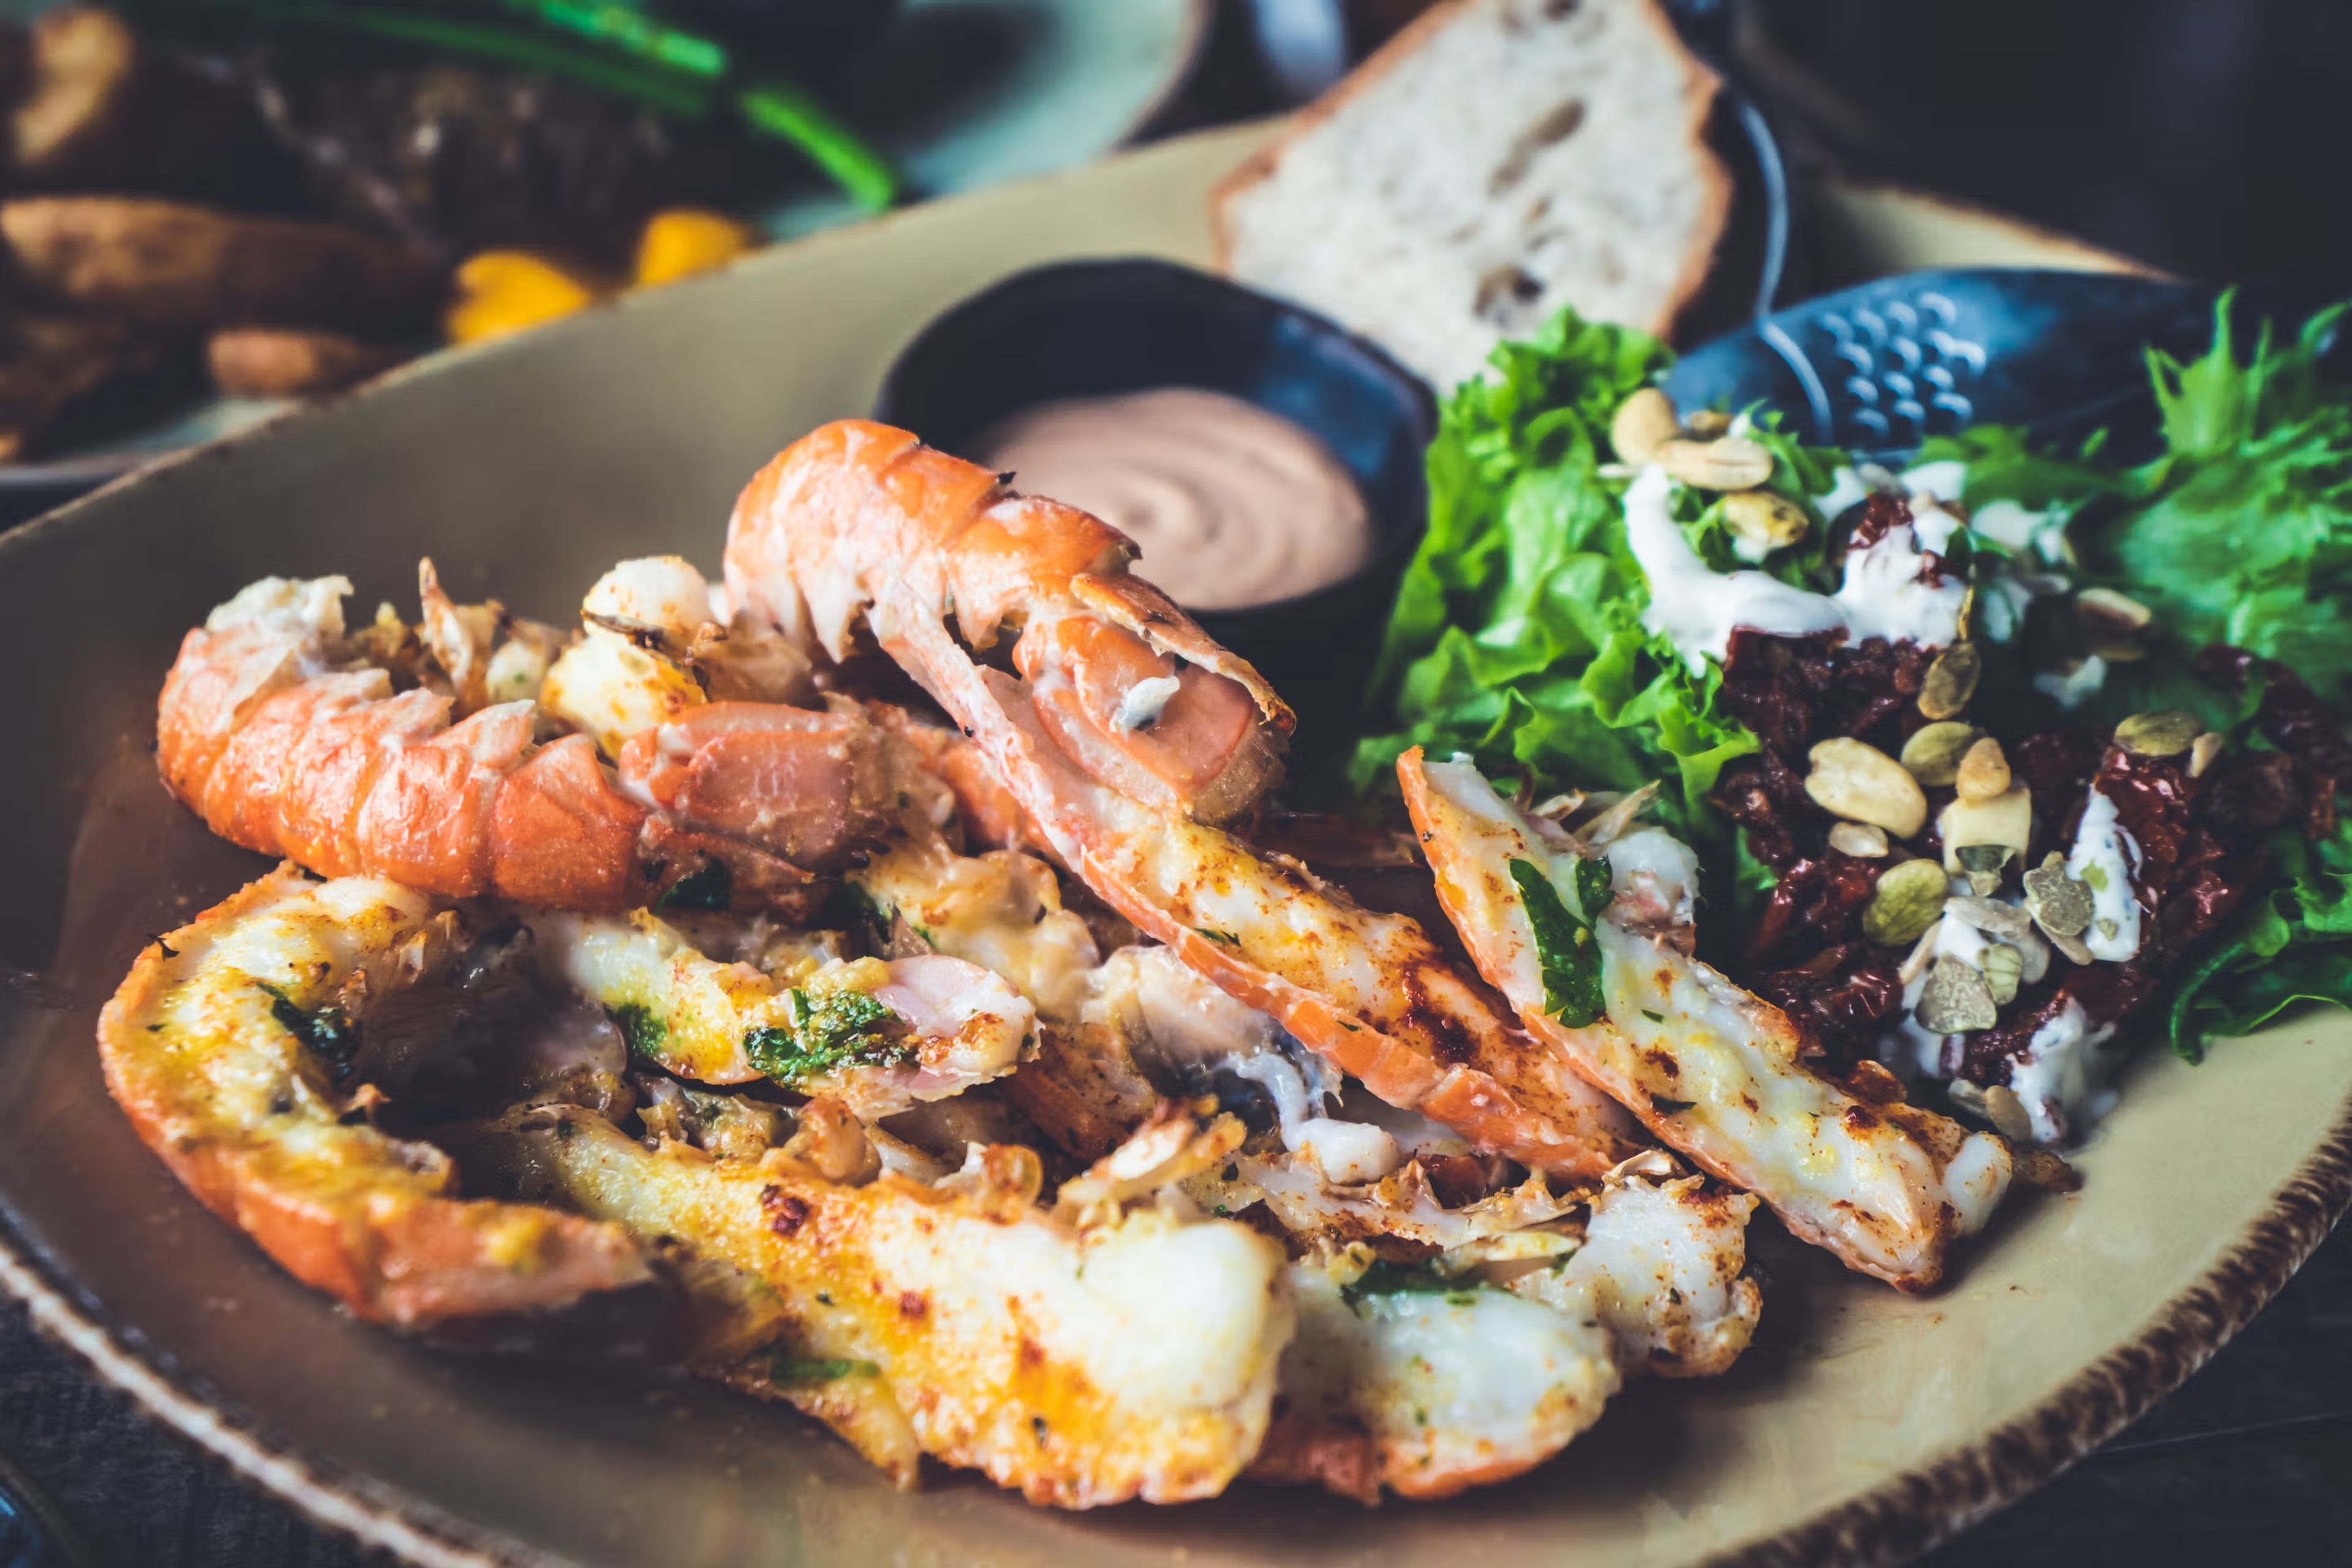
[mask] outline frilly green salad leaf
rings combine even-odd
[[[1371,683],[1373,711],[1392,713],[1397,728],[1360,742],[1350,773],[1359,791],[1381,786],[1405,746],[1470,754],[1486,771],[1551,784],[1629,791],[1663,775],[1675,780],[1658,812],[1664,824],[1723,865],[1732,852],[1723,821],[1704,801],[1724,764],[1756,749],[1755,737],[1720,708],[1720,671],[1692,672],[1665,639],[1641,625],[1649,590],[1627,544],[1622,508],[1627,477],[1610,473],[1609,422],[1627,395],[1662,375],[1672,355],[1641,331],[1591,322],[1564,310],[1531,342],[1498,346],[1494,377],[1466,383],[1446,401],[1428,458],[1431,526],[1405,574]],[[1833,454],[1808,450],[1775,428],[1752,432],[1776,453],[1772,488],[1812,510],[1811,495],[1828,490]],[[1700,553],[1720,568],[1731,563],[1720,505],[1685,491],[1677,513]],[[1766,568],[1793,582],[1820,563],[1820,545],[1777,552]]]
[[[1405,575],[1370,685],[1370,708],[1388,726],[1359,742],[1350,774],[1359,791],[1381,787],[1405,745],[1467,753],[1491,774],[1524,779],[1534,788],[1629,789],[1664,777],[1659,818],[1699,851],[1713,892],[1770,884],[1706,798],[1726,763],[1756,749],[1755,738],[1723,708],[1717,668],[1695,672],[1641,622],[1649,590],[1627,544],[1622,510],[1627,478],[1612,467],[1608,424],[1626,396],[1662,375],[1672,356],[1652,337],[1560,313],[1531,342],[1499,346],[1490,374],[1447,398],[1428,458],[1431,527]],[[2217,726],[2243,719],[2233,703],[2192,680],[2188,663],[2207,644],[2223,641],[2290,664],[2334,707],[2352,697],[2352,400],[2322,380],[2319,359],[2341,322],[2342,308],[2321,312],[2284,342],[2265,326],[2241,359],[2223,301],[2210,351],[2188,363],[2149,353],[2163,444],[2155,458],[2129,465],[2097,437],[2074,453],[2042,450],[2020,429],[1989,426],[1928,443],[1918,460],[1966,463],[1965,500],[1981,530],[2003,508],[2011,542],[1971,535],[1979,552],[2083,585],[2113,585],[2152,607],[2163,634],[2151,658],[2116,668],[2074,719],[2105,722],[2137,708],[2197,706]],[[2209,1037],[2250,1029],[2299,999],[2352,1005],[2352,829],[2325,840],[2280,844],[2277,881],[2176,987],[2168,1017],[2175,1048],[2194,1057]],[[1811,586],[1826,531],[1817,504],[1843,455],[1804,447],[1765,420],[1752,434],[1774,451],[1772,489],[1808,509],[1813,543],[1771,555],[1763,569]],[[1718,505],[1685,489],[1675,514],[1699,552],[1719,570],[1733,565]],[[2046,706],[2048,699],[2020,684],[2019,700]]]

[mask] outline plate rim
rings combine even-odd
[[[1891,1477],[1860,1495],[1707,1559],[1718,1568],[1879,1568],[1915,1557],[2062,1474],[2187,1380],[2264,1309],[2352,1206],[2352,1097],[2345,1099],[2327,1134],[2271,1197],[2267,1208],[2189,1286],[2166,1301],[2133,1338],[2085,1366],[2033,1407],[1917,1468]],[[32,1248],[0,1213],[0,1289],[26,1304],[37,1328],[82,1358],[104,1383],[318,1524],[426,1568],[558,1568],[569,1560],[457,1518],[405,1490],[308,1453],[244,1412],[105,1321],[103,1310]]]

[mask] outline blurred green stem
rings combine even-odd
[[[801,88],[769,79],[738,93],[735,104],[746,122],[755,130],[793,142],[866,212],[880,212],[893,205],[901,190],[900,175],[889,160]]]

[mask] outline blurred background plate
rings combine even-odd
[[[919,195],[947,195],[1083,163],[1129,140],[1160,112],[1183,85],[1208,32],[1212,0],[905,0],[900,14],[873,49],[851,68],[839,93],[845,114],[897,158]],[[778,238],[794,237],[858,217],[848,200],[829,193],[795,197],[763,215],[764,226]]]
[[[907,176],[909,200],[957,194],[1089,161],[1129,141],[1163,113],[1192,71],[1208,35],[1213,0],[898,0],[878,37],[856,51],[829,91],[845,118],[890,155]],[[32,461],[0,465],[0,527],[37,514],[169,453],[251,426],[296,405],[287,401],[212,397]],[[778,240],[801,237],[866,216],[848,198],[812,179],[798,182],[793,194],[754,212],[755,224]],[[52,0],[0,0],[0,17],[27,19],[53,7]],[[789,164],[794,154],[778,149],[772,155]]]

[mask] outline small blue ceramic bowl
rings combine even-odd
[[[1247,609],[1199,614],[1211,635],[1250,659],[1295,700],[1344,689],[1350,711],[1402,569],[1425,529],[1424,452],[1435,428],[1435,406],[1429,387],[1377,347],[1317,314],[1205,273],[1156,259],[1124,258],[1057,263],[1016,274],[947,310],[911,342],[887,373],[874,414],[948,452],[970,450],[976,438],[1014,412],[1046,401],[1108,395],[1165,386],[1202,387],[1236,396],[1290,420],[1318,437],[1351,475],[1365,500],[1377,542],[1372,559],[1354,574],[1309,594]]]

